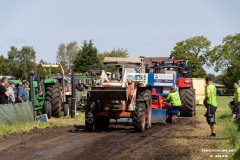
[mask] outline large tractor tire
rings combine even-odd
[[[147,130],[151,127],[152,113],[152,99],[151,92],[150,90],[146,90],[143,94],[143,99],[145,100],[146,112],[146,116],[147,114],[146,119],[146,125],[145,129]]]
[[[193,88],[188,88],[184,89],[180,89],[180,97],[182,104],[182,108],[180,110],[180,116],[185,117],[193,117],[195,114],[195,92]]]
[[[53,116],[58,118],[59,116],[60,118],[61,110],[61,104],[62,106],[61,95],[60,86],[58,85],[53,85],[52,99],[51,104],[52,102],[52,114]]]
[[[46,100],[44,103],[44,113],[47,114],[49,120],[52,116],[52,109],[50,101]]]
[[[136,106],[133,114],[133,120],[135,132],[143,132],[145,130],[146,126],[146,109],[144,101],[143,100],[138,102],[137,101]]]
[[[95,124],[95,118],[96,120],[95,114],[95,110],[96,102],[93,102],[89,101],[86,106],[85,109],[86,110],[85,113],[85,130],[88,131],[92,131],[94,130],[96,125]]]
[[[52,102],[51,103],[52,117],[56,117],[56,118],[60,117],[61,109],[61,96],[60,85],[58,84],[54,84],[52,85],[48,85],[46,88],[46,101]]]

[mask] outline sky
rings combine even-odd
[[[0,53],[6,57],[11,45],[20,49],[24,46],[32,46],[36,52],[37,62],[41,59],[55,64],[57,50],[60,43],[68,43],[76,40],[81,47],[83,40],[92,40],[99,52],[110,51],[115,48],[123,48],[128,50],[131,57],[147,56],[150,57],[160,57],[169,56],[173,48],[177,42],[196,36],[204,36],[212,42],[212,47],[221,44],[223,38],[229,35],[233,35],[240,32],[240,0],[147,0],[65,0],[0,0]],[[206,68],[207,72],[216,74],[212,68]]]

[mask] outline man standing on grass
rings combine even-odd
[[[240,115],[240,88],[237,83],[234,83],[234,87],[235,89],[233,101],[232,100],[229,104],[229,106],[232,111],[232,116],[234,120],[236,118],[236,113],[238,116]],[[237,117],[238,118],[240,118],[240,117]]]
[[[214,138],[216,137],[216,133],[215,118],[215,113],[217,109],[216,94],[216,87],[212,84],[211,77],[206,77],[206,81],[207,85],[206,90],[206,94],[204,102],[206,109],[207,107],[207,111],[205,115],[205,116],[207,119],[208,124],[209,124],[211,129],[211,133],[210,138]]]

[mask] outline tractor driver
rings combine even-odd
[[[83,81],[79,80],[76,86],[76,88],[79,92],[83,92],[84,90],[85,89],[89,88],[83,83],[81,82]]]
[[[177,86],[173,86],[172,85],[171,90],[167,98],[167,99],[169,102],[170,103],[166,103],[167,109],[168,107],[167,114],[167,120],[169,117],[171,121],[174,125],[176,122],[177,114],[179,114],[179,109],[182,105],[180,97]]]

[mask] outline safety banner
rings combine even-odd
[[[25,103],[7,104],[0,105],[0,123],[11,124],[23,122],[27,122],[34,121],[33,109],[32,104],[31,102],[23,102]]]

